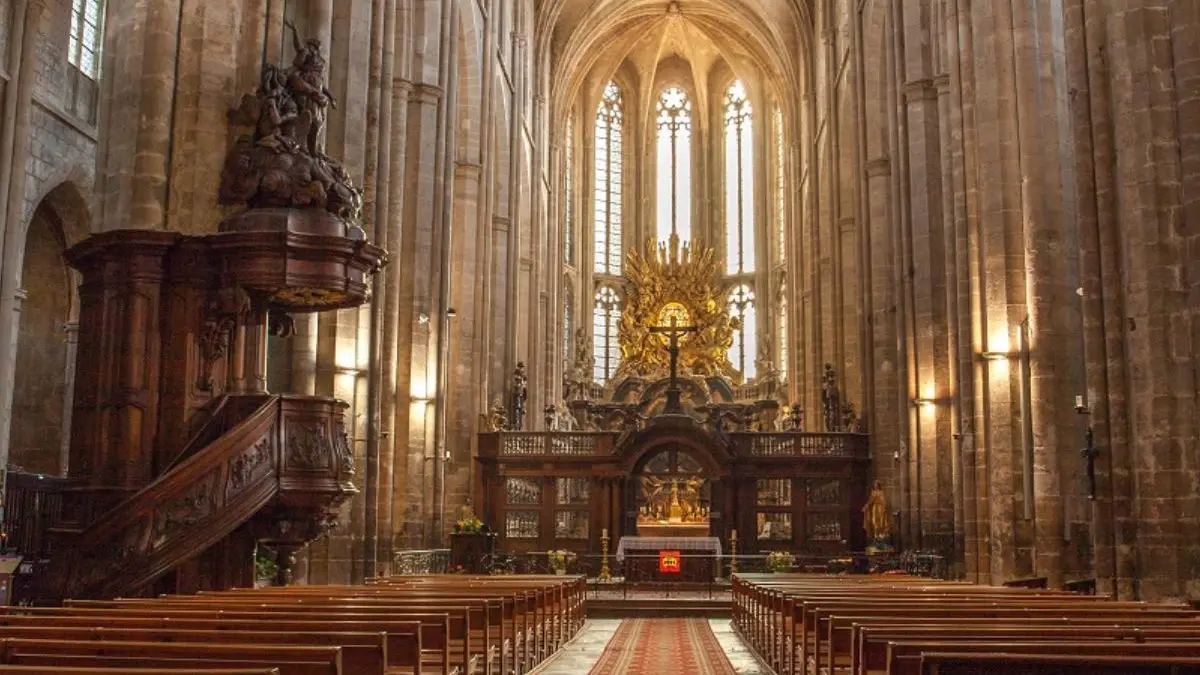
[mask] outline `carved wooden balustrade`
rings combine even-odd
[[[225,404],[229,410],[243,409],[256,402],[252,412],[241,418],[217,435],[210,429],[199,432],[217,438],[178,462],[167,472],[80,530],[69,544],[71,554],[54,559],[49,576],[46,597],[108,597],[137,592],[182,563],[195,557],[249,521],[259,537],[299,545],[318,537],[334,521],[337,508],[356,491],[350,480],[355,468],[344,430],[344,403],[330,398],[254,395],[234,398]]]
[[[823,458],[864,460],[868,458],[869,446],[869,436],[865,434],[817,432],[737,432],[729,434],[736,456],[750,458]]]
[[[18,471],[9,471],[5,482],[3,536],[4,552],[14,552],[24,556],[26,560],[42,559],[48,552],[47,530],[62,516],[62,493],[67,481],[60,477],[26,473]]]
[[[480,457],[503,458],[524,458],[540,456],[565,457],[583,457],[610,456],[614,453],[617,434],[613,432],[501,432],[480,435]]]

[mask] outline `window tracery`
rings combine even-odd
[[[575,184],[574,175],[576,170],[574,156],[574,114],[567,119],[564,155],[564,225],[563,232],[564,260],[567,265],[575,265]]]
[[[594,378],[597,383],[605,383],[615,375],[620,361],[620,349],[618,341],[618,334],[621,312],[621,302],[617,293],[611,286],[603,285],[596,290],[594,301],[593,326],[593,340]]]
[[[672,234],[677,235],[683,244],[691,240],[691,218],[692,104],[688,94],[678,86],[672,86],[663,90],[657,102],[657,239],[661,242],[668,241]]]
[[[752,273],[755,269],[754,209],[753,128],[752,107],[742,80],[735,80],[726,91],[724,116],[725,124],[725,150],[726,251],[727,273],[732,274]]]
[[[729,352],[729,360],[747,381],[756,377],[756,352],[757,346],[756,329],[755,296],[753,289],[747,284],[739,284],[729,295],[730,316],[738,321],[738,326],[733,335],[733,343]]]
[[[610,81],[604,90],[602,99],[598,106],[595,123],[595,168],[594,271],[599,274],[619,275],[622,270],[622,240],[623,168],[622,156],[623,142],[623,99],[620,89],[615,82]]]

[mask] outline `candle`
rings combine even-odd
[[[1075,408],[1083,408],[1083,396],[1079,395],[1076,395],[1075,400]]]
[[[608,532],[607,528],[603,528],[605,529],[602,529],[602,538],[607,538],[608,536]]]
[[[737,538],[737,531],[738,530],[734,529],[731,532],[731,539],[736,540]]]

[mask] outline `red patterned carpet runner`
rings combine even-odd
[[[735,671],[723,651],[707,620],[701,618],[653,619],[628,619],[623,621],[598,662],[590,671],[590,675],[734,675]]]

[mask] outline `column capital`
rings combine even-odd
[[[417,82],[411,83],[410,101],[423,104],[436,104],[442,99],[444,92],[442,88],[432,84]]]
[[[483,168],[481,164],[472,162],[457,162],[455,166],[456,176],[468,179],[479,179],[482,174]]]
[[[890,175],[890,158],[885,156],[876,158],[868,161],[864,164],[864,172],[867,177],[880,177]]]
[[[393,88],[401,91],[408,95],[413,91],[413,82],[401,76],[397,76],[393,78]]]
[[[936,99],[937,93],[933,79],[925,78],[904,83],[902,90],[904,96],[907,101],[930,100]]]
[[[514,31],[510,34],[515,47],[522,50],[526,48],[528,44],[528,37],[522,32]]]
[[[938,94],[942,95],[950,93],[950,78],[949,74],[941,74],[933,79],[933,84]]]

